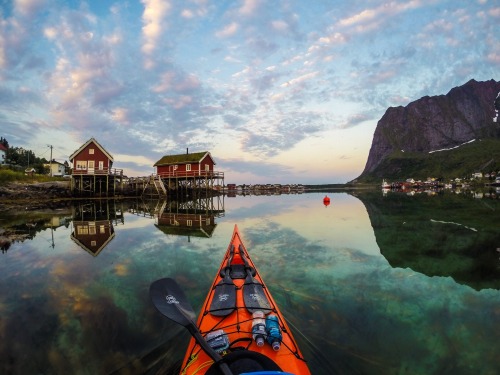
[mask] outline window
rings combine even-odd
[[[178,169],[178,165],[174,165],[173,170],[174,168],[174,171]]]
[[[209,164],[205,164],[205,171],[210,171],[210,165]]]
[[[105,234],[105,227],[104,225],[100,225],[99,230],[100,228],[100,233],[103,234]]]
[[[94,154],[94,149],[92,148],[90,149],[89,150],[89,154]]]
[[[77,230],[78,235],[86,235],[90,234],[88,232],[88,226],[79,226],[78,225]]]
[[[212,219],[208,218],[206,220],[206,225],[210,225],[211,224],[211,220]]]
[[[187,220],[187,226],[191,227],[193,223],[193,221],[191,220]]]
[[[99,170],[104,170],[104,162],[103,161],[99,161]]]
[[[91,241],[91,246],[94,247],[97,245],[96,241],[94,240]]]
[[[87,168],[87,161],[76,161],[76,169],[79,170],[86,170]]]
[[[191,171],[191,164],[186,164],[186,171]]]

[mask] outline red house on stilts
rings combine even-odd
[[[72,190],[80,193],[101,195],[103,194],[107,195],[111,192],[115,192],[117,188],[122,188],[123,170],[120,170],[112,168],[113,162],[113,156],[108,152],[98,143],[96,139],[92,138],[85,143],[69,157],[73,166],[72,175]]]

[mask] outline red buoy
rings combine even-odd
[[[326,208],[330,203],[330,198],[327,196],[326,195],[323,199],[323,202]]]

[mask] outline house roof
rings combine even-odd
[[[64,164],[59,162],[55,160],[53,160],[51,164],[50,162],[44,164],[44,166],[48,166],[52,164],[53,165],[58,165],[65,166]]]
[[[3,151],[7,151],[8,150],[7,147],[6,147],[2,144],[0,142],[0,150]]]
[[[184,154],[172,155],[168,155],[164,156],[153,165],[155,166],[159,166],[179,164],[198,163],[202,161],[207,154],[211,158],[214,163],[213,159],[208,151],[203,152],[189,153]]]
[[[72,154],[70,155],[69,159],[72,160],[92,142],[112,161],[114,160],[111,154],[110,154],[98,143],[96,139],[92,137],[91,139],[90,139],[77,150]]]

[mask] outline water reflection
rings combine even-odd
[[[206,198],[193,201],[179,202],[178,201],[164,202],[158,214],[157,228],[167,235],[171,235],[193,237],[212,237],[216,227],[215,219],[224,216],[224,208],[221,200],[217,198]]]
[[[56,210],[43,210],[35,212],[26,212],[20,211],[5,213],[0,216],[0,248],[2,253],[6,253],[14,243],[21,243],[27,240],[33,240],[37,234],[47,231],[51,232],[51,239],[50,246],[55,248],[54,235],[54,231],[61,227],[68,228],[72,219],[71,206],[59,208]]]
[[[494,374],[500,366],[498,354],[500,307],[498,246],[499,201],[447,194],[384,197],[379,191],[373,193],[328,193],[332,203],[326,208],[323,203],[324,194],[301,194],[286,196],[239,196],[225,199],[223,207],[183,202],[167,204],[157,201],[98,202],[96,206],[65,207],[45,212],[0,213],[0,239],[10,243],[8,250],[0,256],[0,374],[144,374],[167,373],[183,356],[189,336],[183,328],[164,319],[152,306],[147,291],[152,281],[167,276],[175,278],[183,287],[195,310],[199,311],[229,241],[233,226],[237,223],[254,261],[284,314],[294,327],[294,332],[314,375],[342,373],[383,374],[469,374],[473,368],[476,373]],[[70,237],[78,235],[77,222],[86,223],[85,237],[100,231],[101,220],[108,237],[113,227],[114,236],[93,257]],[[202,236],[161,231],[163,216],[170,230],[176,222],[188,226],[186,215],[194,215],[191,225],[203,228]],[[27,236],[15,240],[7,234]],[[208,218],[213,228],[205,228]]]
[[[499,258],[500,238],[499,221],[500,201],[490,194],[482,194],[480,198],[476,192],[466,195],[447,194],[441,193],[441,197],[418,194],[390,193],[383,196],[375,191],[355,194],[366,206],[380,251],[393,267],[410,268],[425,275],[451,277],[458,282],[478,290],[486,288],[500,289]]]
[[[73,208],[73,231],[71,235],[71,239],[91,255],[96,256],[102,251],[115,236],[114,225],[120,224],[124,224],[123,203],[112,200],[99,200],[76,204]]]

